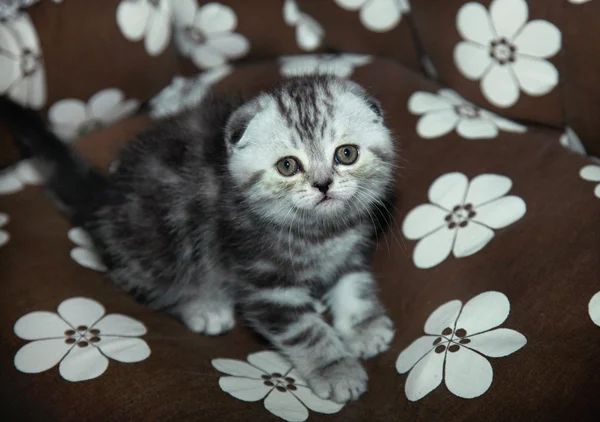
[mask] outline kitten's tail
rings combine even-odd
[[[81,157],[79,153],[69,146],[60,141],[48,128],[38,113],[31,109],[25,108],[4,96],[0,96],[0,123],[6,127],[21,150],[27,151],[32,157],[46,179],[45,185],[55,205],[71,219],[76,224],[83,224],[93,212],[98,199],[105,192],[108,182],[106,178]]]

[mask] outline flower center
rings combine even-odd
[[[159,8],[160,4],[160,0],[148,0],[150,4],[156,8]]]
[[[458,105],[454,106],[454,109],[457,115],[458,115],[465,118],[475,118],[479,116],[479,110],[476,108],[470,105],[466,104],[460,104],[462,105]]]
[[[25,49],[21,57],[21,71],[24,76],[29,76],[35,72],[37,68],[38,58],[31,50]]]
[[[206,38],[203,33],[194,27],[190,26],[184,28],[183,33],[195,43],[200,44],[202,44],[206,42]]]
[[[469,220],[476,216],[476,212],[473,209],[473,205],[469,203],[464,205],[458,205],[454,207],[452,212],[445,216],[445,220],[447,223],[449,229],[453,229],[457,227],[465,228],[468,224]]]
[[[511,62],[511,63],[515,61],[515,55],[516,47],[504,38],[501,38],[496,40],[491,41],[490,46],[490,57],[494,59],[498,63],[501,65]]]
[[[297,390],[295,383],[295,379],[290,377],[285,377],[279,373],[273,373],[269,375],[262,375],[263,383],[265,386],[276,388],[279,392],[293,391]]]
[[[97,343],[101,341],[100,334],[100,330],[96,329],[90,329],[84,325],[76,327],[76,331],[71,329],[64,332],[66,344],[77,344],[78,347],[87,347],[91,343]]]
[[[465,338],[467,335],[467,330],[460,328],[455,331],[449,327],[446,327],[442,332],[441,336],[436,338],[431,345],[436,346],[434,350],[436,354],[441,354],[447,350],[452,353],[459,351],[461,347],[460,345],[464,345],[470,343],[471,339]],[[445,339],[446,343],[440,345]]]
[[[84,121],[80,124],[77,130],[77,136],[82,137],[102,128],[104,126],[102,122],[100,120],[96,119],[92,119]]]

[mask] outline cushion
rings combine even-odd
[[[3,293],[0,298],[0,395],[7,420],[49,421],[94,420],[147,420],[310,421],[485,420],[592,420],[600,416],[597,393],[600,389],[598,341],[600,334],[600,239],[600,167],[560,146],[560,130],[522,125],[473,105],[457,94],[388,59],[373,59],[370,63],[353,67],[351,76],[382,101],[386,120],[400,145],[393,229],[380,239],[372,262],[383,300],[398,329],[389,351],[364,363],[370,376],[369,390],[359,401],[342,406],[315,398],[284,360],[240,322],[232,333],[215,339],[193,334],[170,316],[144,308],[101,276],[103,268],[85,234],[67,223],[35,187],[27,186],[0,197],[0,275]],[[153,122],[141,117],[83,139],[75,145],[99,166],[107,167],[119,145]],[[237,68],[214,84],[216,91],[255,93],[282,78],[283,61],[270,61]],[[176,93],[166,99],[177,109]]]

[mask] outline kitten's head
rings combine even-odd
[[[348,80],[326,76],[306,76],[290,79],[273,91],[261,95],[238,109],[229,120],[226,130],[226,138],[230,156],[228,167],[234,183],[241,188],[248,204],[261,214],[285,224],[298,219],[310,222],[330,222],[342,224],[352,217],[367,213],[383,200],[391,185],[395,160],[394,142],[384,123],[381,109],[377,101],[372,98],[358,85]]]

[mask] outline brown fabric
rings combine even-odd
[[[565,120],[562,103],[563,93],[560,84],[547,94],[542,96],[530,96],[521,91],[519,100],[510,107],[497,107],[490,103],[483,95],[479,80],[472,81],[466,78],[457,68],[453,54],[455,47],[463,38],[457,30],[457,13],[461,7],[469,2],[465,0],[447,0],[443,1],[429,0],[423,0],[412,3],[412,18],[424,50],[431,59],[439,75],[440,81],[444,84],[456,90],[469,100],[486,108],[497,112],[506,117],[557,126],[564,126]],[[538,19],[547,20],[561,29],[563,22],[563,4],[568,2],[564,1],[527,1],[529,12],[527,22]],[[563,63],[561,52],[548,60],[557,67],[562,79]],[[482,4],[488,11],[492,0],[481,0],[474,4]],[[480,25],[486,25],[485,21]]]
[[[566,151],[555,142],[560,132],[531,128],[524,134],[501,131],[495,139],[465,139],[453,132],[435,139],[423,139],[414,132],[419,117],[407,112],[408,98],[416,91],[436,92],[439,87],[391,61],[381,60],[355,70],[353,78],[379,97],[386,112],[386,119],[401,145],[400,170],[397,181],[396,226],[379,244],[373,263],[385,303],[398,329],[390,350],[365,364],[370,377],[368,394],[331,416],[310,411],[309,421],[369,421],[430,420],[542,421],[595,420],[600,416],[598,368],[600,364],[600,328],[591,321],[587,304],[600,287],[600,219],[600,201],[593,194],[594,184],[581,179],[577,174],[587,161]],[[242,402],[219,389],[220,373],[211,366],[211,359],[226,358],[244,361],[248,353],[269,348],[239,322],[233,333],[214,339],[193,334],[169,316],[147,310],[116,289],[98,273],[78,266],[68,255],[73,245],[66,236],[69,226],[35,188],[28,188],[16,194],[0,197],[0,211],[9,214],[12,220],[2,229],[10,232],[11,240],[0,249],[0,400],[6,421],[127,421],[131,420],[190,421],[278,421],[260,402]],[[454,396],[443,384],[415,403],[405,398],[406,375],[398,375],[394,365],[399,354],[423,333],[424,322],[437,307],[453,299],[467,301],[488,290],[501,292],[510,300],[510,314],[501,327],[518,331],[528,339],[525,347],[503,358],[488,358],[494,373],[491,388],[480,397],[468,400]],[[153,353],[143,362],[128,364],[111,361],[105,374],[92,380],[71,384],[60,377],[56,367],[39,374],[24,374],[15,369],[12,358],[26,342],[13,334],[14,321],[26,313],[39,310],[54,311],[63,300],[76,296],[90,297],[102,303],[109,313],[121,313],[142,321],[149,328],[144,338]],[[514,182],[509,194],[521,197],[528,207],[523,219],[496,231],[493,240],[475,255],[459,259],[451,256],[431,269],[417,269],[411,258],[416,242],[403,237],[400,228],[409,210],[428,202],[427,191],[437,176],[458,170],[470,178],[486,172],[508,176]],[[80,141],[77,146],[98,163],[106,165],[116,144],[145,125],[142,121],[126,121],[119,127]],[[274,83],[277,68],[273,63],[240,68],[215,88],[220,91],[256,91]]]
[[[44,58],[48,96],[46,106],[48,108],[57,101],[66,98],[75,98],[87,101],[94,93],[107,88],[120,88],[125,94],[126,98],[135,98],[142,102],[148,99],[170,81],[173,73],[178,71],[177,55],[172,42],[162,54],[152,58],[144,48],[144,41],[135,42],[127,40],[120,31],[116,21],[117,10],[120,0],[105,0],[90,2],[68,1],[57,4],[45,0],[24,10],[29,14],[38,33]]]
[[[566,52],[564,70],[565,78],[564,99],[567,124],[574,130],[581,139],[588,153],[594,156],[600,156],[600,123],[598,117],[600,113],[600,60],[596,54],[590,54],[589,47],[600,43],[600,34],[597,30],[598,20],[600,13],[600,2],[589,2],[582,4],[565,3],[564,16],[565,28],[563,32],[563,44]]]

